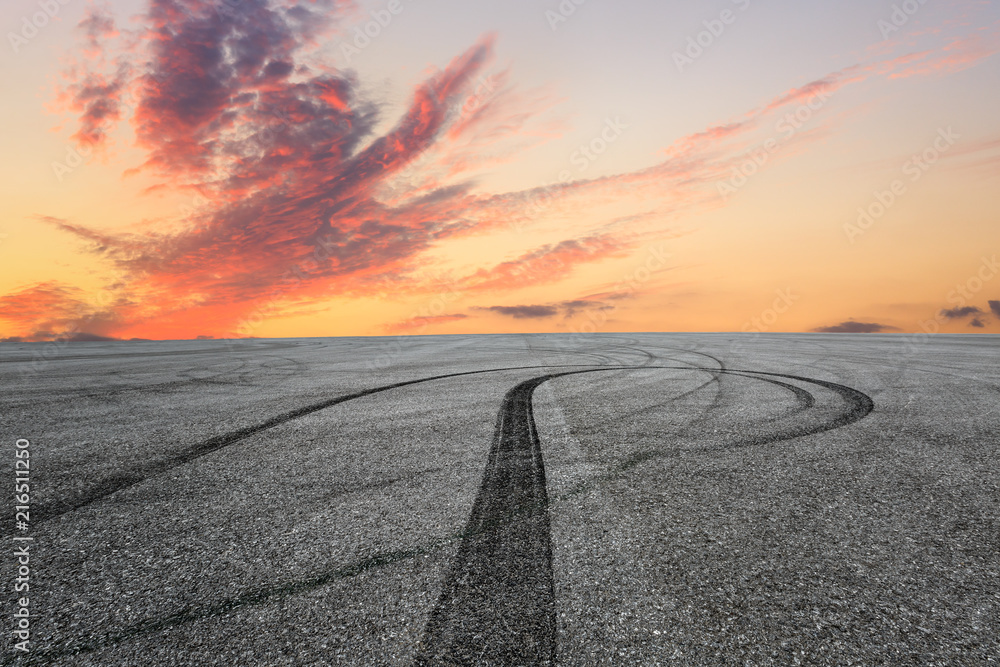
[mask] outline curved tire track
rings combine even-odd
[[[544,465],[531,402],[534,389],[550,379],[576,374],[629,368],[601,368],[544,375],[519,383],[507,393],[499,413],[494,438],[481,485],[457,553],[454,558],[438,602],[429,619],[415,664],[481,664],[485,655],[499,664],[546,665],[555,662],[557,629],[551,539]],[[726,373],[767,382],[791,391],[800,402],[800,412],[814,406],[815,399],[809,392],[789,383],[758,376],[763,375],[793,379],[831,389],[847,400],[847,410],[833,419],[814,426],[780,434],[768,442],[829,430],[864,418],[875,406],[865,393],[836,383],[777,373],[715,369],[697,369],[714,373]],[[630,369],[678,368],[642,366]],[[752,439],[741,444],[760,444]]]
[[[469,630],[455,627],[463,618],[462,602],[467,600],[477,578],[489,577],[501,586],[513,582],[513,589],[539,595],[532,601],[528,620],[511,625],[506,617],[499,624],[504,625],[492,638],[493,645],[503,647],[512,638],[531,633],[532,641],[504,656],[525,665],[550,663],[555,650],[555,613],[551,558],[551,539],[548,527],[548,500],[544,480],[544,469],[530,399],[535,388],[551,378],[600,371],[664,369],[766,375],[795,379],[832,389],[854,402],[843,416],[830,422],[821,431],[857,421],[872,411],[871,399],[861,392],[838,384],[791,375],[682,366],[597,367],[546,375],[521,382],[508,392],[498,416],[494,442],[482,487],[465,531],[405,549],[375,553],[364,559],[330,568],[306,578],[252,590],[196,608],[189,607],[173,613],[142,620],[119,631],[90,637],[79,644],[46,650],[31,656],[28,663],[89,652],[175,627],[229,614],[233,610],[311,591],[331,583],[437,551],[460,539],[459,552],[447,577],[441,598],[429,621],[418,664],[432,664],[448,654],[457,662],[464,656],[482,656],[483,650],[468,645]],[[396,383],[332,399],[283,414],[257,425],[201,443],[200,456],[288,420],[350,399],[394,388],[448,377],[555,366],[535,366],[461,372]],[[528,533],[517,539],[527,557],[497,542],[506,521],[514,529]],[[660,455],[664,452],[637,452],[610,475],[600,476],[608,479]],[[516,577],[496,577],[482,567],[484,554],[500,558],[499,567]],[[143,481],[137,478],[123,477],[114,481],[117,490]],[[518,489],[518,503],[499,496],[508,488]],[[516,579],[521,576],[538,586],[535,590]],[[584,484],[574,492],[583,493],[592,485]]]
[[[389,384],[343,395],[279,414],[263,422],[213,437],[189,447],[163,460],[132,470],[115,473],[101,480],[94,486],[72,499],[35,505],[32,512],[34,525],[77,510],[103,499],[117,492],[139,484],[153,477],[239,442],[259,433],[304,416],[350,400],[397,388],[441,379],[514,370],[530,370],[542,368],[552,368],[557,366],[547,365],[490,369],[444,374]],[[0,522],[0,537],[9,534],[12,530],[9,524]]]
[[[540,376],[518,384],[506,394],[499,413],[494,438],[483,480],[461,543],[439,601],[428,622],[424,642],[425,651],[417,660],[417,664],[481,664],[484,655],[503,664],[548,664],[554,659],[556,644],[555,594],[552,566],[552,553],[544,468],[530,400],[536,387],[559,374]]]

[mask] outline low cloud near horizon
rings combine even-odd
[[[958,307],[950,309],[942,309],[940,312],[942,316],[948,319],[959,319],[973,315],[981,315],[985,312],[976,306],[966,306],[964,307]]]
[[[835,333],[876,333],[890,331],[900,331],[897,327],[877,323],[869,322],[846,321],[835,325],[823,327],[819,327],[813,330],[814,332]]]
[[[517,319],[538,319],[554,317],[560,312],[556,307],[547,305],[517,305],[515,306],[499,306],[477,307],[474,309],[492,312]]]
[[[595,299],[584,298],[568,300],[551,304],[542,304],[507,306],[474,307],[474,310],[488,311],[518,319],[541,319],[555,317],[560,314],[567,318],[571,318],[582,312],[606,311],[613,310],[617,307]],[[628,295],[616,294],[600,295],[608,299],[621,299]]]

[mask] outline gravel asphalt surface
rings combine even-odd
[[[5,582],[3,665],[307,665],[352,664],[1000,665],[1000,337],[815,334],[744,335],[634,333],[0,345],[3,433],[10,487],[15,486],[15,440],[30,442],[30,520],[19,530],[12,499],[0,524]],[[29,597],[29,652],[14,650],[22,595]],[[27,547],[30,590],[15,592],[16,577]]]

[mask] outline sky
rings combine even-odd
[[[511,0],[500,4],[431,0],[148,0],[7,0],[0,9],[3,90],[0,174],[0,340],[168,339],[539,332],[659,331],[1000,333],[1000,3],[977,0],[716,1],[695,3],[642,0]]]

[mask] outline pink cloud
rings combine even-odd
[[[507,290],[523,286],[554,282],[569,275],[578,266],[612,257],[620,257],[625,255],[631,244],[611,234],[603,234],[568,240],[545,246],[524,254],[513,260],[506,261],[487,269],[480,269],[460,282],[460,290],[467,291]]]

